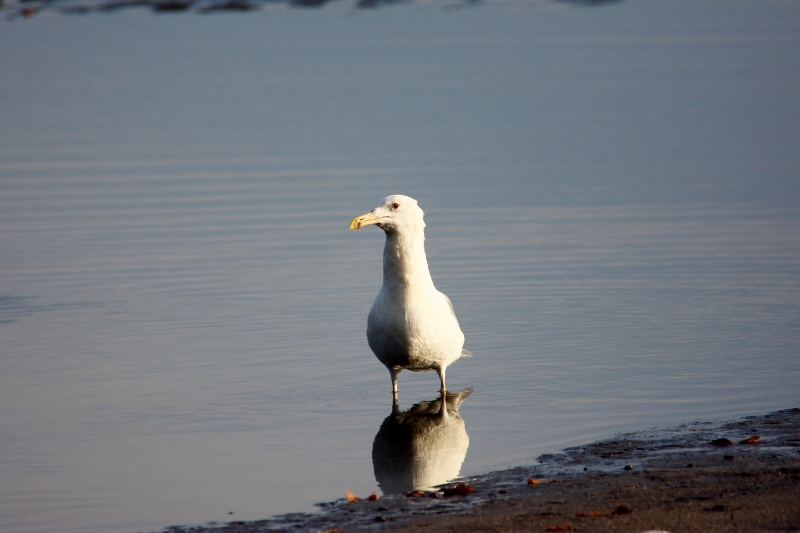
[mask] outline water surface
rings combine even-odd
[[[51,14],[2,24],[0,99],[0,528],[7,531],[128,532],[309,510],[314,502],[379,490],[372,462],[373,441],[392,410],[390,376],[365,345],[366,316],[380,284],[383,235],[376,227],[349,233],[347,222],[393,192],[414,196],[426,212],[428,255],[434,282],[452,299],[473,356],[447,369],[451,390],[475,389],[458,410],[470,443],[460,470],[463,476],[531,461],[540,454],[630,430],[762,413],[800,403],[800,149],[800,6],[795,2],[654,2],[632,0],[599,8],[480,6],[450,14],[437,6],[404,6],[367,12],[336,4],[319,11],[275,9],[242,15],[160,17],[136,10],[77,18]],[[399,381],[401,410],[438,397],[436,375],[403,373]]]

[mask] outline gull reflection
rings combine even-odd
[[[458,477],[469,445],[469,439],[464,422],[458,412],[461,402],[472,393],[471,387],[458,392],[447,392],[445,402],[440,395],[436,400],[420,402],[406,411],[400,411],[398,403],[394,400],[392,412],[383,422],[374,440],[372,454],[374,473],[379,486],[384,494],[395,494],[416,490],[426,490]]]

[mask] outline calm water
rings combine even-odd
[[[732,418],[800,404],[800,13],[795,1],[628,1],[597,8],[497,4],[450,12],[435,6],[406,5],[366,12],[338,3],[318,11],[278,8],[247,14],[157,16],[137,10],[77,17],[52,14],[0,24],[0,319],[0,530],[12,532],[128,532],[309,510],[315,502],[378,490],[372,460],[373,442],[392,410],[389,374],[366,347],[366,316],[380,284],[383,234],[376,228],[347,232],[347,222],[393,192],[414,196],[426,212],[428,254],[434,281],[452,300],[474,357],[456,362],[446,374],[452,391],[474,388],[459,410],[469,442],[460,472],[468,475],[531,461],[540,454],[625,431],[693,421]],[[438,398],[436,375],[402,373],[399,408]]]

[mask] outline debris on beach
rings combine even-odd
[[[473,487],[464,483],[460,483],[452,488],[447,488],[443,490],[443,496],[447,497],[459,495],[460,496],[466,495],[473,492]]]
[[[722,447],[733,445],[734,443],[730,440],[726,438],[720,438],[714,440],[710,442],[710,444],[715,446]]]
[[[740,444],[757,444],[760,437],[759,435],[754,435],[747,439],[742,440],[738,443]]]
[[[346,490],[345,493],[347,501],[351,503],[362,501],[352,493]],[[367,501],[377,501],[378,497],[375,491],[371,495],[366,498]]]

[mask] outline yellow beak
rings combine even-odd
[[[382,216],[377,216],[371,212],[355,217],[350,223],[349,228],[351,230],[355,230],[359,229],[363,226],[377,223],[384,218],[389,218]]]

